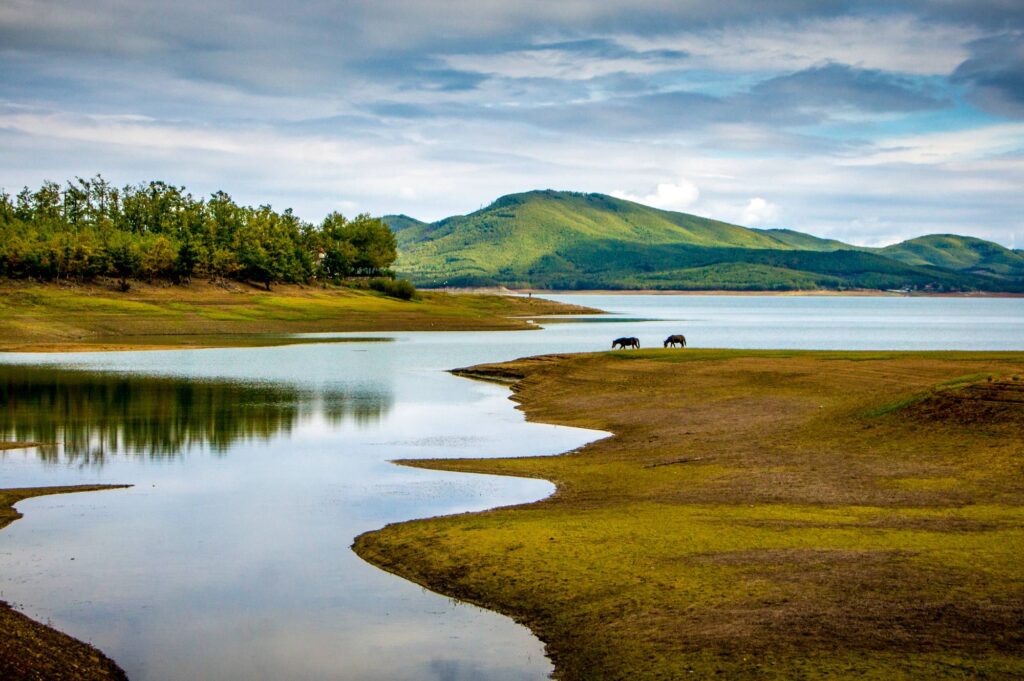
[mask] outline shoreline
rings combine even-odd
[[[619,295],[627,296],[644,295],[673,296],[767,296],[800,297],[893,297],[916,298],[1019,298],[1024,297],[1024,293],[979,291],[973,292],[907,292],[870,289],[853,289],[841,291],[824,289],[804,290],[677,290],[633,289],[629,290],[609,289],[577,290],[515,288],[495,287],[445,288],[425,288],[421,290],[451,293],[457,295],[478,293],[483,294],[514,296],[524,296],[531,294],[538,296],[549,295]]]
[[[349,339],[297,338],[292,334],[378,332],[528,330],[537,328],[529,320],[550,315],[599,314],[600,310],[533,297],[504,296],[491,294],[464,295],[424,292],[410,302],[362,289],[279,286],[272,292],[200,282],[185,287],[138,284],[124,294],[102,284],[33,283],[0,281],[0,352],[70,352],[262,347],[303,343],[345,342]]]
[[[395,463],[428,469],[541,478],[555,483],[556,493],[539,502],[475,513],[395,523],[357,537],[353,548],[364,560],[426,588],[500,612],[530,627],[546,645],[559,679],[620,678],[672,678],[691,673],[746,679],[865,675],[870,678],[953,677],[976,674],[1009,679],[1024,671],[1024,637],[1002,633],[1024,614],[1017,593],[1024,569],[1016,567],[1012,546],[1023,538],[1024,496],[998,476],[1019,452],[1017,423],[1024,422],[1024,402],[994,416],[969,399],[975,389],[1021,390],[1024,352],[652,351],[538,357],[456,370],[455,375],[512,384],[512,399],[531,421],[611,431],[612,436],[558,456],[505,459],[404,460]],[[867,452],[866,467],[849,479],[844,456],[823,457],[819,450],[865,437],[883,452]],[[987,578],[965,587],[959,570],[980,550],[986,557]],[[809,404],[788,376],[814,369]],[[693,389],[709,377],[722,377],[743,391]],[[758,442],[771,443],[781,420],[796,428],[764,455]],[[682,424],[664,420],[665,403],[688,404]],[[927,455],[895,458],[908,447],[932,453],[949,470],[941,475]],[[765,400],[777,405],[754,416],[734,403]],[[784,456],[810,464],[776,470]],[[707,399],[738,417],[708,409]],[[990,370],[995,382],[979,378],[978,369]],[[758,434],[736,440],[735,429]],[[960,612],[954,619],[929,613]],[[990,637],[1003,641],[994,654]]]
[[[45,679],[57,681],[97,680],[128,681],[124,671],[111,659],[94,646],[78,640],[50,626],[38,622],[20,612],[5,601],[0,601],[0,629],[5,633],[0,639],[0,675],[5,679]],[[123,489],[132,485],[76,485],[68,486],[0,489],[0,531],[23,516],[13,507],[19,502],[30,498],[48,495]],[[33,446],[39,443],[0,443],[0,449],[12,449]]]

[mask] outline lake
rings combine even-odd
[[[26,516],[0,533],[0,593],[28,614],[100,647],[136,679],[543,679],[551,672],[542,647],[528,631],[504,617],[436,595],[367,565],[349,550],[353,536],[394,521],[530,501],[551,493],[549,482],[415,470],[388,463],[395,458],[558,454],[604,434],[525,422],[503,387],[452,377],[445,369],[539,353],[605,350],[618,335],[638,336],[643,347],[658,346],[669,333],[685,333],[692,347],[867,349],[1024,350],[1024,299],[967,298],[568,295],[550,297],[612,311],[607,317],[556,321],[535,332],[375,333],[376,341],[242,349],[0,356],[0,437],[60,443],[1,453],[0,487],[131,482],[132,489],[37,498],[17,505]]]

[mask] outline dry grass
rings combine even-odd
[[[125,294],[112,285],[44,285],[10,281],[0,283],[0,351],[66,351],[274,345],[297,341],[281,337],[285,334],[318,332],[436,330],[495,330],[532,328],[524,317],[595,311],[542,299],[491,295],[453,295],[423,291],[415,301],[402,301],[365,289],[278,286],[272,293],[237,284],[216,285],[200,282],[187,287],[137,284]]]
[[[357,538],[356,551],[371,562],[445,593],[479,603],[525,621],[546,642],[561,679],[794,678],[1020,678],[1024,673],[1024,446],[1020,437],[1024,405],[1017,400],[1023,353],[870,353],[684,350],[655,350],[536,358],[463,372],[515,381],[515,395],[530,419],[607,430],[615,435],[559,457],[406,462],[421,467],[548,478],[559,485],[556,495],[537,504],[399,524]]]
[[[0,601],[0,677],[6,681],[48,681],[121,680],[126,679],[124,672],[112,661],[95,648],[42,624],[36,622],[12,609],[8,604]],[[35,496],[111,489],[124,486],[104,485],[83,485],[77,486],[10,489],[0,489],[0,530],[22,516],[13,507],[16,502]]]

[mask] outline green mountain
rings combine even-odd
[[[942,290],[1021,290],[1024,280],[1009,269],[1004,273],[950,268],[921,258],[913,263],[902,260],[903,253],[860,248],[789,230],[756,230],[688,214],[661,210],[609,196],[547,190],[505,196],[479,211],[427,224],[405,216],[386,216],[400,245],[396,270],[422,286],[481,286],[498,285],[561,289],[687,289],[780,290],[866,288],[904,288]]]
[[[943,234],[925,236],[912,239],[880,249],[882,254],[912,265],[931,265],[959,271],[1013,278],[1024,278],[1024,254],[1018,251],[1012,251],[998,244],[972,237]]]
[[[768,235],[794,248],[805,250],[829,251],[842,250],[855,250],[870,251],[871,249],[853,246],[837,240],[825,239],[788,229],[754,229]]]
[[[407,228],[425,226],[424,222],[403,214],[396,215],[386,215],[380,218],[383,221],[396,233]]]

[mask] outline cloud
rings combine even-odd
[[[751,96],[763,105],[769,105],[779,109],[802,109],[810,107],[827,110],[845,107],[874,112],[899,112],[931,110],[948,106],[949,102],[906,77],[896,76],[877,70],[861,69],[834,63],[808,69],[763,81],[752,88]]]
[[[967,130],[928,132],[892,137],[884,137],[876,140],[874,148],[865,153],[838,161],[840,165],[859,166],[875,166],[894,163],[924,165],[942,165],[958,161],[974,161],[985,158],[1004,158],[1013,163],[1012,153],[1024,149],[1024,123],[1005,123],[993,125],[978,126]]]
[[[585,80],[619,73],[652,74],[679,67],[686,57],[686,53],[674,50],[662,50],[638,51],[627,48],[610,39],[592,39],[534,45],[524,49],[488,54],[453,54],[442,57],[443,61],[454,69],[510,78],[548,78],[564,80]]]
[[[831,62],[869,70],[873,69],[917,75],[947,75],[969,55],[968,43],[984,35],[980,28],[965,22],[927,21],[918,16],[888,12],[875,16],[864,14],[817,17],[810,11],[805,17],[795,21],[766,15],[758,20],[717,27],[688,27],[677,33],[663,32],[653,35],[628,35],[621,38],[623,43],[637,49],[673,49],[686,52],[697,67],[738,72],[771,72],[803,70]]]
[[[656,186],[654,193],[643,196],[639,196],[616,190],[611,193],[615,197],[666,210],[683,210],[695,204],[700,197],[700,192],[697,186],[685,178],[681,178],[675,183],[661,183]]]
[[[540,127],[572,134],[599,134],[633,138],[655,134],[662,138],[680,136],[693,140],[731,126],[749,133],[742,140],[726,136],[715,136],[714,143],[730,149],[754,149],[759,140],[768,148],[814,146],[825,149],[841,146],[836,140],[789,132],[796,128],[806,128],[848,118],[852,112],[867,120],[897,114],[939,110],[950,106],[950,101],[914,79],[835,64],[829,64],[781,76],[763,79],[748,90],[720,96],[684,90],[645,92],[553,103],[537,106],[521,106],[506,112]],[[492,105],[488,115],[504,115]]]
[[[748,226],[764,226],[773,223],[777,220],[779,213],[779,206],[760,197],[756,197],[751,199],[743,210],[741,217],[741,224]]]
[[[1024,32],[1016,31],[1003,33],[977,40],[971,44],[972,56],[961,64],[952,75],[953,82],[967,85],[971,90],[971,99],[983,108],[1001,115],[1014,118],[1024,118]]]
[[[98,172],[120,183],[158,178],[186,185],[197,194],[224,188],[242,201],[290,206],[312,221],[340,205],[373,212],[404,212],[427,220],[473,209],[502,194],[544,187],[610,192],[660,206],[741,221],[776,224],[813,231],[871,229],[872,239],[932,231],[961,231],[1008,241],[1024,231],[1022,132],[992,117],[1021,117],[1021,37],[1024,3],[999,0],[969,2],[781,0],[761,6],[717,0],[624,0],[613,4],[584,0],[395,0],[377,3],[341,0],[160,3],[150,0],[6,0],[0,6],[0,180],[7,188]]]

